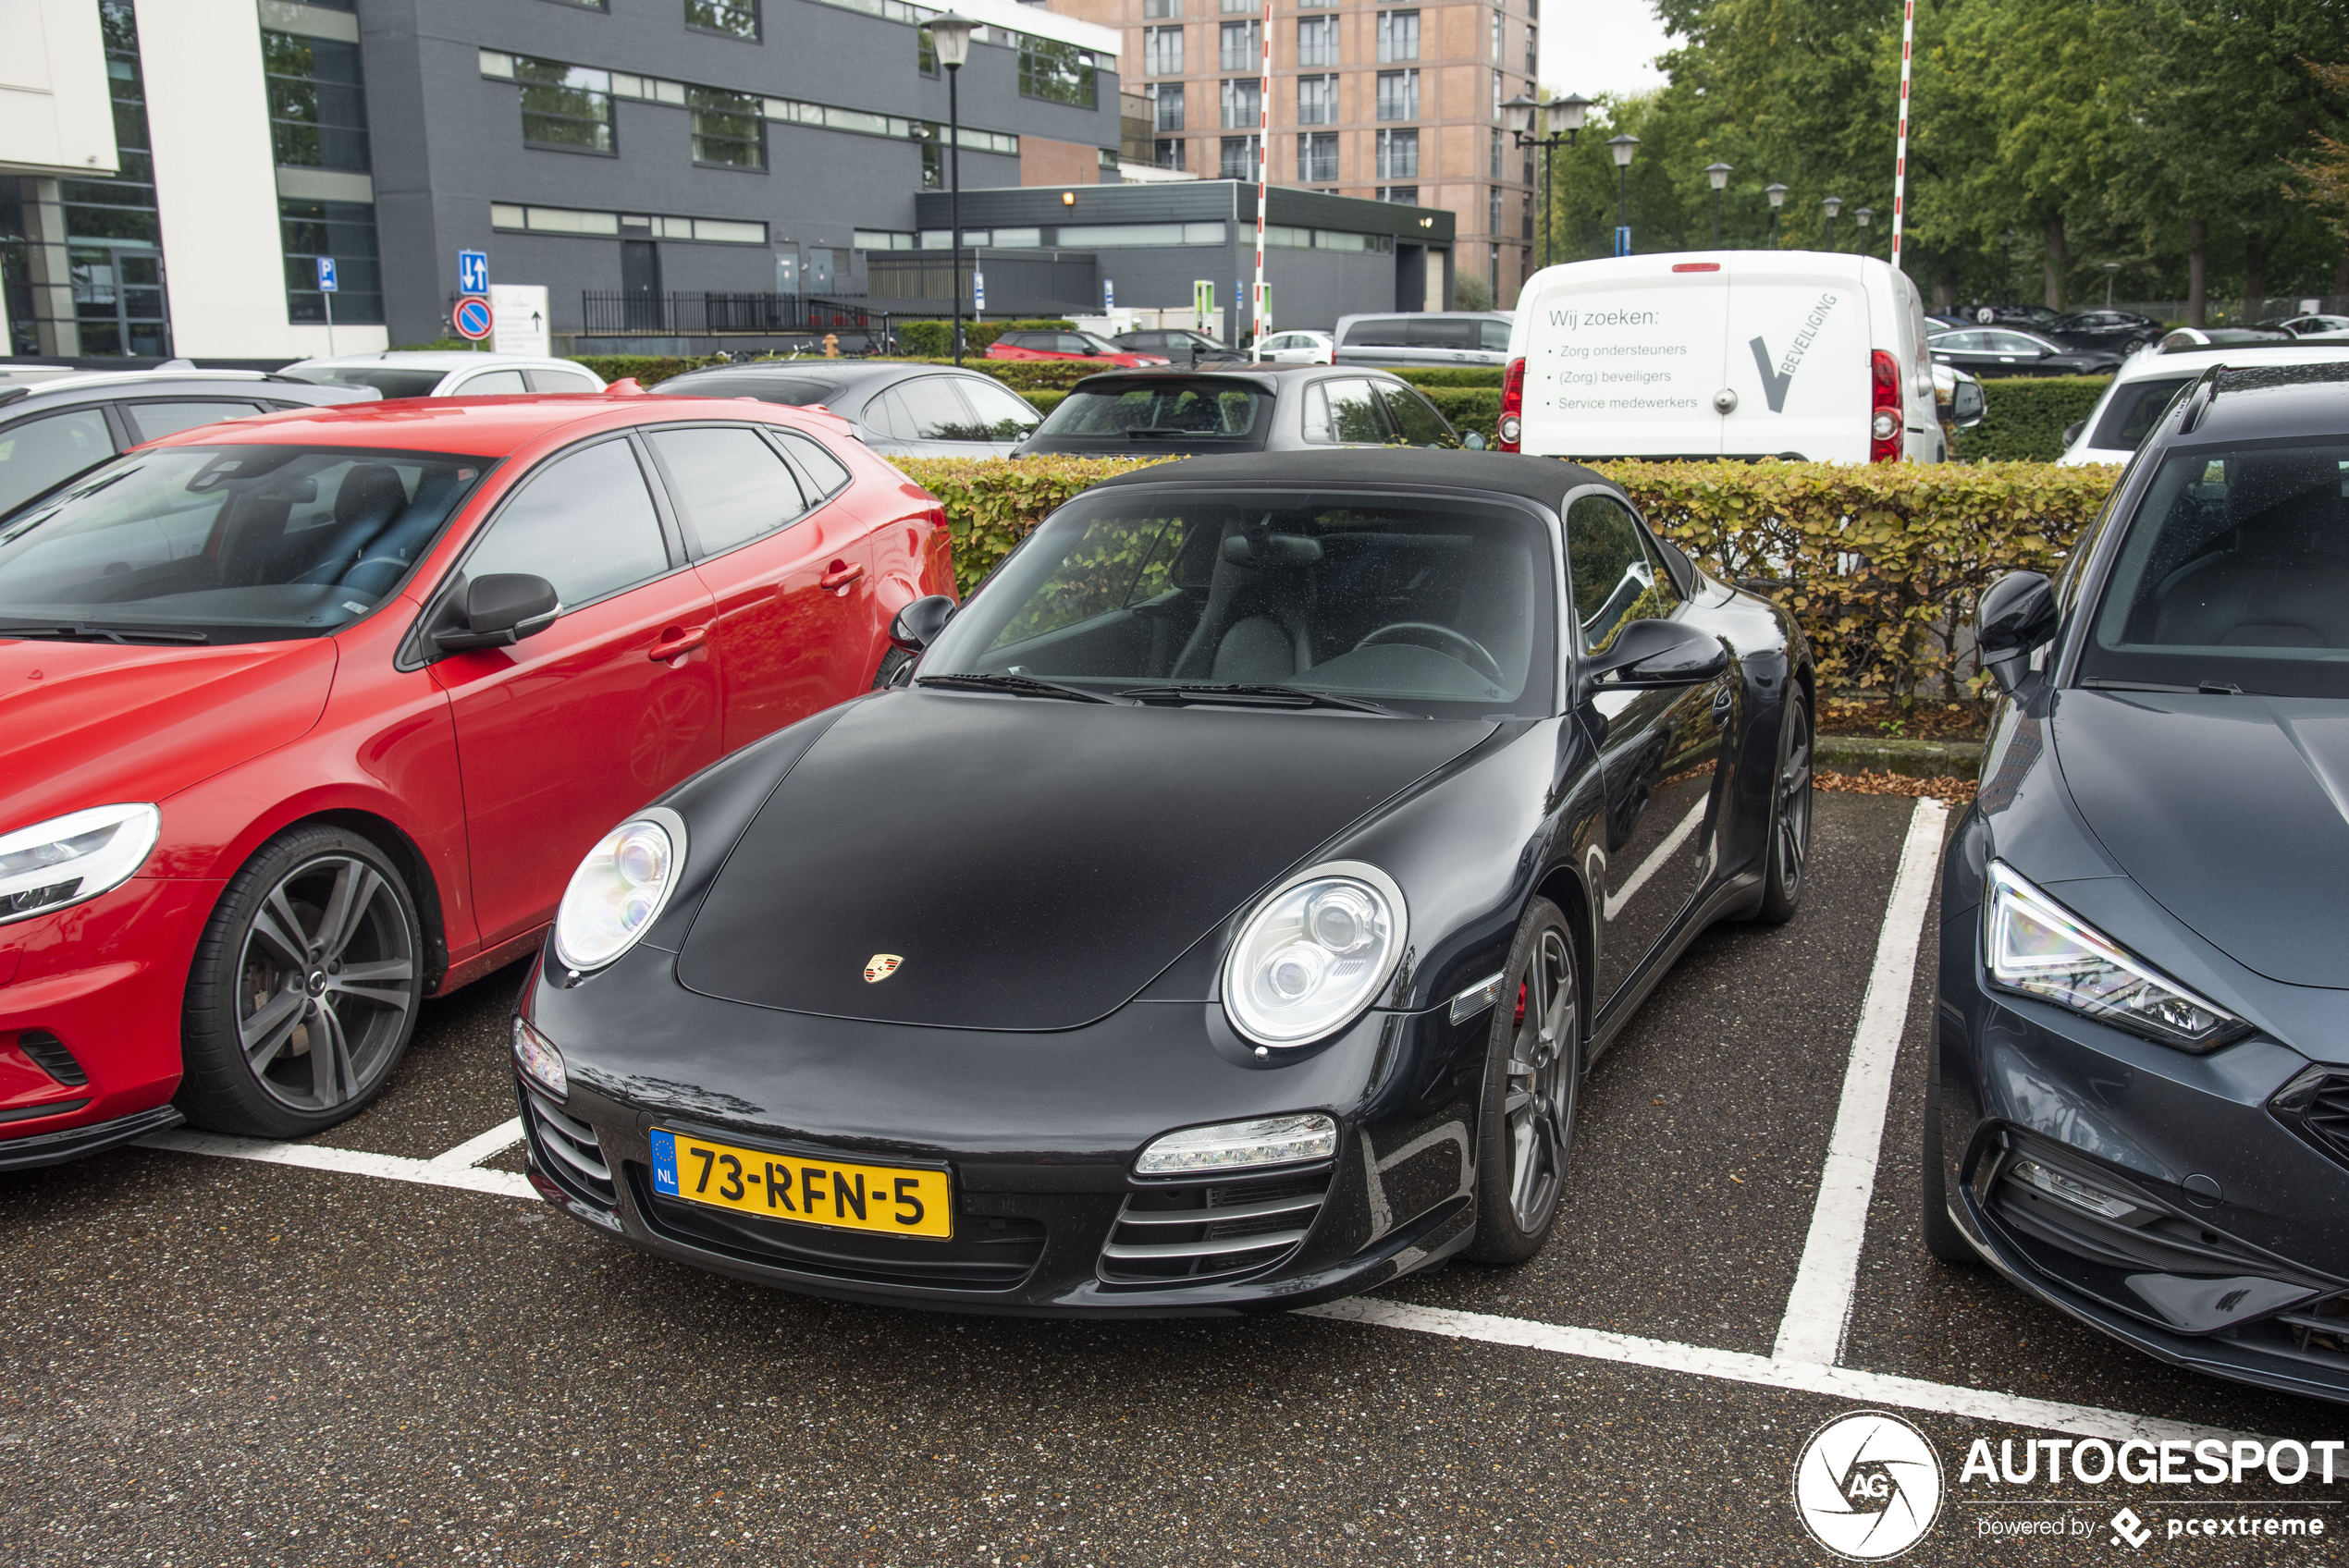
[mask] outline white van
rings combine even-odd
[[[1573,458],[1786,458],[1821,461],[1945,461],[1948,445],[1937,413],[1921,296],[1911,280],[1880,260],[1851,254],[1783,251],[1726,251],[1611,258],[1549,267],[1529,278],[1518,300],[1500,421],[1501,448]]]

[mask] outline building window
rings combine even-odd
[[[1336,18],[1301,19],[1298,24],[1298,66],[1303,67],[1334,67],[1340,63],[1338,49],[1338,22]]]
[[[1229,129],[1243,129],[1259,126],[1261,122],[1261,80],[1256,79],[1225,79],[1221,83],[1221,127]]]
[[[99,7],[118,160],[117,176],[84,180],[61,178],[58,188],[68,244],[67,264],[80,355],[167,357],[171,350],[151,153],[135,17],[128,0],[105,0]],[[60,340],[55,352],[76,352]],[[55,337],[66,337],[59,322]]]
[[[1262,42],[1260,20],[1219,24],[1219,69],[1228,72],[1260,69],[1262,62]]]
[[[1381,130],[1376,133],[1376,178],[1382,180],[1393,178],[1416,178],[1419,174],[1419,132],[1415,129]]]
[[[1538,30],[1529,24],[1526,33],[1525,72],[1530,80],[1538,77],[1537,62],[1538,47]]]
[[[1503,132],[1497,127],[1490,131],[1490,165],[1489,178],[1496,180],[1502,178],[1504,153],[1503,143]]]
[[[1187,170],[1186,141],[1180,139],[1161,139],[1154,142],[1153,158],[1154,165],[1162,169]]]
[[[1143,12],[1146,19],[1164,19],[1178,18],[1183,15],[1181,0],[1144,0]]]
[[[1505,19],[1503,11],[1496,10],[1490,16],[1491,56],[1495,65],[1503,61],[1505,48]]]
[[[1301,76],[1297,80],[1297,121],[1302,125],[1334,124],[1338,119],[1338,79],[1335,75]]]
[[[939,69],[932,35],[929,28],[919,26],[916,30],[917,46],[917,68],[920,74],[933,78],[937,76]]]
[[[694,87],[687,89],[693,157],[697,164],[753,170],[765,169],[765,121],[761,98],[710,88]]]
[[[1298,9],[1334,7],[1338,0],[1297,0]]]
[[[926,140],[921,145],[922,168],[921,181],[923,189],[933,190],[943,189],[944,149],[940,139]]]
[[[1420,56],[1420,13],[1416,10],[1380,11],[1377,16],[1377,58],[1380,63],[1415,62]]]
[[[1219,178],[1226,179],[1248,180],[1256,177],[1256,136],[1222,138]]]
[[[1382,121],[1414,120],[1419,117],[1419,73],[1416,69],[1377,72],[1376,118]]]
[[[1520,178],[1521,182],[1530,188],[1535,184],[1535,167],[1533,152],[1530,149],[1525,152],[1521,165]]]
[[[615,124],[609,72],[516,55],[513,77],[520,85],[523,140],[526,146],[610,154],[616,153]]]
[[[279,205],[289,320],[295,324],[322,324],[326,320],[325,298],[317,288],[316,260],[325,255],[336,262],[338,288],[333,302],[337,325],[381,325],[385,320],[376,242],[375,209],[372,203],[280,200]]]
[[[1181,75],[1184,69],[1184,30],[1178,26],[1144,29],[1143,32],[1144,45],[1144,74],[1148,76]]]
[[[1383,202],[1416,205],[1419,200],[1419,187],[1413,186],[1380,186],[1375,189],[1375,199]]]
[[[1186,129],[1186,92],[1183,83],[1153,84],[1152,96],[1155,101],[1154,129],[1160,133],[1180,132]]]
[[[1492,99],[1492,116],[1495,121],[1502,118],[1506,89],[1502,72],[1496,69],[1491,73]]]
[[[1072,44],[1022,34],[1019,72],[1019,92],[1025,96],[1090,108],[1096,105],[1096,68],[1093,55]]]
[[[264,30],[262,37],[275,160],[280,165],[363,171],[370,167],[364,97],[358,46],[350,43]]]
[[[1301,183],[1338,180],[1338,135],[1334,132],[1312,132],[1298,136],[1298,158],[1297,178]]]
[[[1503,196],[1501,189],[1496,186],[1488,189],[1488,218],[1487,232],[1496,235],[1502,232],[1502,216]]]
[[[759,0],[684,0],[685,25],[692,30],[717,33],[744,41],[758,42],[761,33]]]
[[[1256,0],[1220,0],[1219,10],[1225,14],[1251,14],[1260,10],[1261,6]]]

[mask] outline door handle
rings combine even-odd
[[[1734,703],[1733,690],[1726,684],[1717,690],[1712,700],[1712,712],[1716,720],[1724,720],[1728,717]]]
[[[865,575],[865,568],[861,563],[848,564],[836,561],[819,580],[819,588],[826,591],[844,590]]]
[[[704,645],[708,629],[706,624],[686,628],[670,628],[664,631],[661,638],[647,652],[648,658],[657,662],[670,661]]]

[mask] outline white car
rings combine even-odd
[[[1334,338],[1331,334],[1316,331],[1295,330],[1277,332],[1268,337],[1260,347],[1255,358],[1263,362],[1310,364],[1330,364],[1334,362]]]
[[[374,386],[384,398],[474,397],[535,393],[591,393],[604,391],[605,382],[575,361],[533,356],[463,351],[393,350],[305,360],[288,366],[279,374],[315,384],[343,384]]]
[[[2066,448],[2059,461],[2067,465],[2126,463],[2176,394],[2213,366],[2289,365],[2349,361],[2349,343],[2269,338],[2205,345],[2172,334],[2166,347],[2143,350],[2125,361],[2086,419],[2065,431]]]
[[[1921,296],[1912,280],[1882,261],[1846,252],[1719,251],[1638,255],[1556,265],[1535,273],[1519,294],[1497,429],[1503,449],[1568,458],[1784,458],[1831,462],[1945,461],[1948,443],[1939,420]]]

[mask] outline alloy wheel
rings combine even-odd
[[[1808,711],[1799,704],[1790,708],[1789,722],[1791,734],[1777,783],[1776,839],[1773,847],[1780,886],[1789,900],[1799,898],[1807,865],[1811,824],[1812,792],[1812,738]]]
[[[1577,1016],[1573,965],[1564,933],[1553,927],[1543,931],[1517,996],[1502,1115],[1509,1162],[1509,1198],[1518,1230],[1528,1235],[1538,1234],[1548,1222],[1563,1187],[1578,1082]]]
[[[301,863],[281,877],[263,900],[244,936],[240,958],[237,1008],[240,1045],[252,1077],[271,1097],[289,1109],[315,1114],[371,1094],[392,1064],[406,1035],[417,956],[413,936],[397,890],[375,867],[353,855],[329,852]]]

